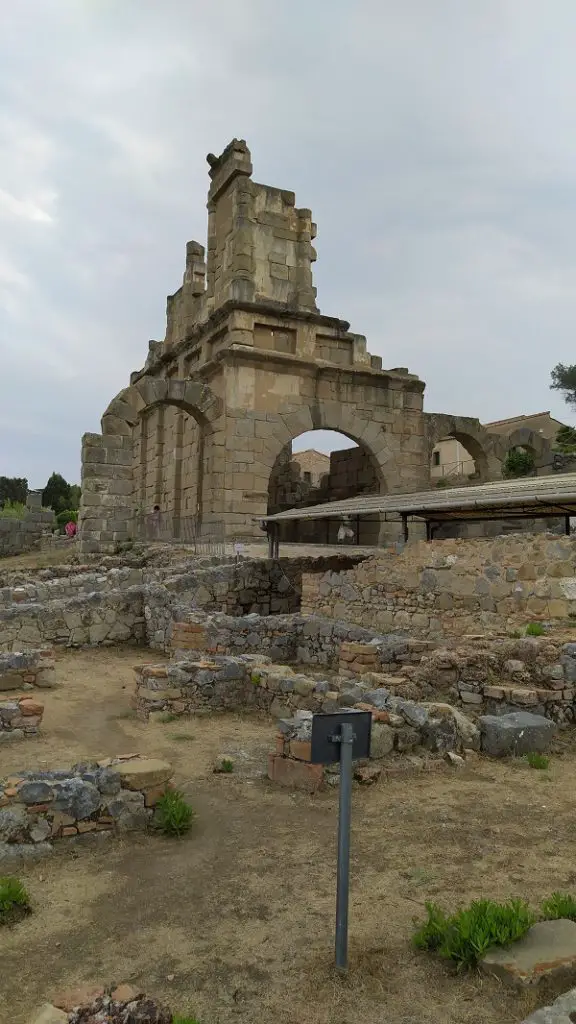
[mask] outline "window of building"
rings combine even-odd
[[[440,466],[440,451],[434,451],[433,454],[433,466]]]
[[[311,472],[307,471],[306,470],[303,474],[303,478],[305,482],[310,483],[311,483]]]

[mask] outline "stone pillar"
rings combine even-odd
[[[86,433],[82,439],[82,475],[81,479],[82,493],[79,520],[79,545],[81,553],[114,553],[117,544],[132,539],[135,513],[134,502],[133,463],[132,437],[127,435]]]

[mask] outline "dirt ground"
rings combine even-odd
[[[274,788],[262,775],[274,732],[268,720],[233,715],[148,724],[138,722],[129,711],[133,664],[150,660],[150,652],[97,650],[60,654],[57,665],[59,687],[47,692],[44,736],[0,747],[0,777],[22,767],[67,765],[86,757],[139,751],[167,757],[175,766],[177,780],[198,812],[193,833],[179,841],[144,835],[69,846],[61,842],[52,858],[18,871],[31,893],[35,913],[0,936],[0,1022],[26,1024],[34,1008],[63,986],[89,981],[132,981],[182,1013],[195,1014],[202,1024],[441,1024],[514,1024],[554,993],[539,988],[521,997],[478,975],[462,976],[409,947],[413,918],[421,916],[425,899],[433,898],[449,909],[476,897],[526,897],[536,903],[555,889],[576,889],[573,782],[576,756],[566,751],[553,757],[550,771],[539,772],[522,765],[476,761],[468,768],[387,781],[354,790],[353,862],[350,916],[351,970],[343,981],[332,972],[337,794],[332,790],[314,797]],[[234,758],[236,769],[233,775],[213,775],[213,760],[222,753]]]

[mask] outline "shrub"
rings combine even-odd
[[[0,517],[4,518],[23,519],[26,511],[26,507],[25,504],[19,502],[7,500],[0,510]]]
[[[21,882],[17,878],[11,877],[0,878],[0,925],[13,924],[31,911],[28,893]]]
[[[68,523],[71,522],[78,523],[78,512],[73,510],[65,510],[56,514],[56,524],[62,531]]]
[[[526,754],[526,760],[531,768],[539,770],[546,770],[549,766],[549,758],[546,756],[537,752],[530,752]]]
[[[515,900],[500,904],[490,900],[479,900],[447,917],[436,904],[426,903],[428,918],[416,931],[413,940],[417,948],[437,951],[440,956],[455,962],[458,970],[474,967],[491,946],[506,946],[524,936],[535,921],[535,916],[525,901]]]
[[[533,454],[520,448],[512,448],[508,453],[502,467],[502,476],[507,479],[519,478],[529,476],[533,474],[535,465],[535,460]]]
[[[177,1015],[172,1017],[172,1024],[201,1024],[196,1017],[184,1017]]]
[[[222,773],[233,773],[234,769],[234,764],[232,760],[228,758],[222,758],[220,768]]]
[[[180,837],[189,830],[193,822],[195,815],[193,808],[187,803],[182,793],[176,790],[167,790],[159,800],[156,805],[154,819],[155,826],[165,834]]]
[[[558,892],[554,892],[547,900],[543,901],[541,908],[542,916],[545,920],[552,920],[568,918],[576,922],[576,899],[569,894]]]
[[[527,624],[525,632],[527,636],[539,637],[545,634],[545,630],[541,623],[535,622]]]

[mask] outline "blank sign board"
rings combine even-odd
[[[340,761],[340,744],[339,739],[342,723],[350,723],[353,728],[353,735],[352,758],[356,760],[370,757],[370,743],[372,716],[370,712],[349,710],[340,712],[313,715],[312,722],[311,751],[311,763],[328,764]]]

